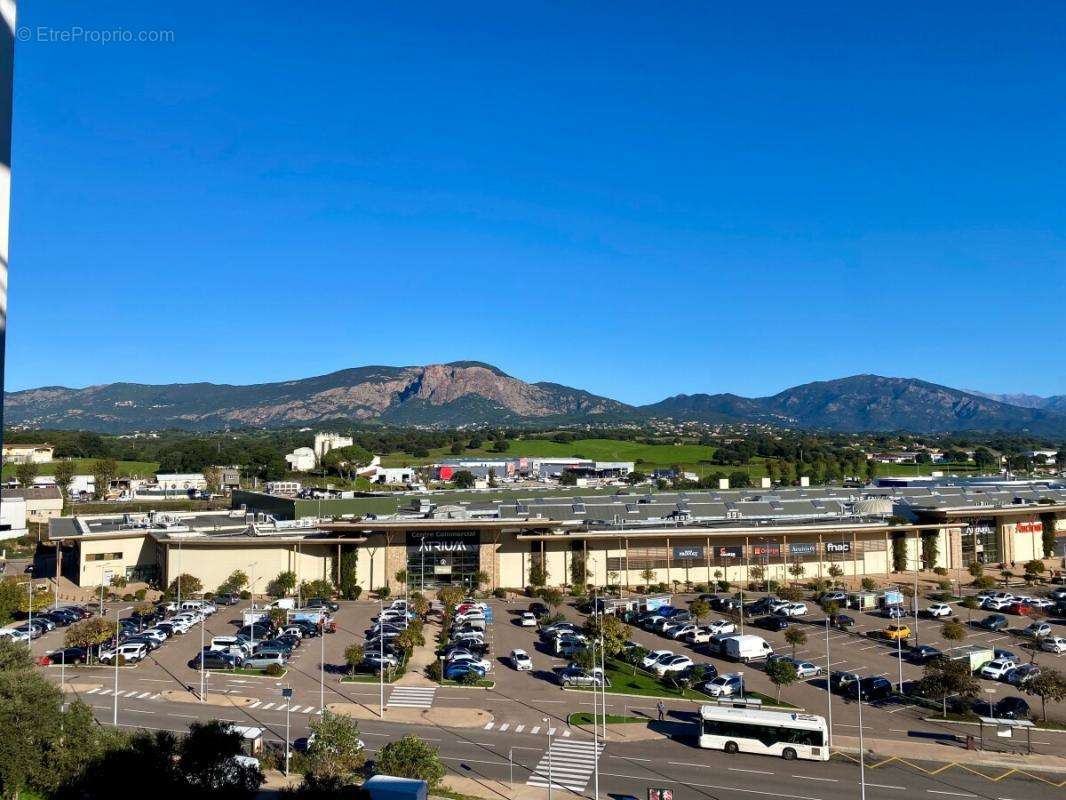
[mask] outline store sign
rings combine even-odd
[[[847,554],[851,552],[851,542],[842,541],[840,542],[825,542],[824,546],[826,554]]]
[[[1016,533],[1029,534],[1042,534],[1042,521],[1023,521],[1016,524]]]
[[[467,552],[475,550],[480,545],[480,532],[476,530],[407,530],[406,535],[406,542],[408,547],[417,548],[420,553],[446,553]]]
[[[781,546],[778,544],[765,544],[761,545],[754,545],[752,548],[753,556],[757,558],[764,558],[768,557],[775,558],[780,557],[781,553]]]
[[[789,551],[793,556],[814,555],[817,550],[817,544],[812,542],[810,543],[793,543],[789,545]]]
[[[738,545],[736,546],[721,546],[717,547],[717,557],[721,559],[741,559],[743,556],[743,547]]]
[[[704,557],[704,547],[700,545],[687,545],[683,546],[673,546],[673,560],[702,560]]]

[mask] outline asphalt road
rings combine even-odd
[[[648,787],[674,788],[676,800],[691,798],[777,797],[786,800],[836,800],[859,797],[859,768],[851,762],[788,762],[778,759],[700,750],[686,737],[633,743],[609,743],[599,759],[601,797],[610,794],[644,796]],[[392,723],[386,721],[361,721],[361,734],[371,754],[390,740],[411,733],[436,746],[447,767],[452,773],[484,782],[482,797],[510,796],[489,781],[508,781],[513,769],[515,783],[525,783],[539,764],[543,768],[548,743],[545,729],[537,735],[498,730],[460,729]],[[892,765],[866,771],[866,795],[871,798],[943,800],[947,798],[987,798],[991,800],[1042,800],[1061,791],[1028,778],[1011,777],[995,783],[956,768],[931,777],[912,768]],[[285,711],[221,709],[215,706],[138,699],[137,695],[120,699],[119,724],[126,727],[184,731],[194,719],[221,718],[239,724],[253,724],[265,728],[268,741],[285,741]],[[589,736],[575,730],[568,739],[562,737],[562,726],[555,727],[555,780],[585,782],[579,794],[593,796],[591,757],[574,772],[574,760],[560,749],[560,743],[576,742],[588,752]],[[111,724],[113,706],[108,697],[82,696],[103,724]],[[289,734],[292,739],[306,735],[312,714],[292,713]]]

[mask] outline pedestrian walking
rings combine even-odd
[[[658,721],[663,721],[665,714],[665,707],[664,703],[660,700],[657,704],[658,717]]]

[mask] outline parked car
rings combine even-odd
[[[162,644],[160,640],[142,635],[136,635],[123,640],[123,644],[144,644],[149,652],[151,652],[160,648]]]
[[[849,686],[861,680],[861,676],[857,673],[844,671],[833,671],[830,676],[829,681],[829,687],[831,691],[846,693]]]
[[[1004,678],[1009,671],[1017,666],[1016,662],[1008,659],[995,659],[983,665],[977,673],[982,677],[994,680],[1000,680]]]
[[[923,611],[925,615],[932,618],[949,617],[951,616],[953,612],[951,606],[947,603],[938,602],[930,605]]]
[[[736,633],[737,628],[736,624],[731,621],[722,619],[710,622],[706,627],[713,636]]]
[[[669,633],[670,638],[677,640],[684,638],[700,630],[699,626],[693,623],[684,623],[670,630]]]
[[[938,648],[927,645],[921,645],[911,649],[908,654],[909,659],[913,662],[919,664],[924,664],[934,659],[942,656],[944,654]]]
[[[885,638],[891,640],[902,640],[910,637],[911,633],[909,626],[902,624],[893,624],[886,627],[882,632]]]
[[[250,657],[245,659],[242,666],[249,669],[265,669],[275,664],[284,668],[285,660],[283,653],[277,650],[254,654]]]
[[[567,667],[558,672],[558,679],[560,684],[565,687],[576,686],[583,686],[587,687],[598,686],[610,686],[610,680],[597,668],[593,670],[589,671],[576,667]]]
[[[1021,664],[1008,672],[1005,677],[1006,682],[1015,686],[1021,686],[1039,675],[1041,671],[1039,666],[1035,664]]]
[[[517,620],[519,625],[523,627],[536,627],[537,623],[537,616],[531,612],[524,612]]]
[[[659,662],[652,668],[658,675],[662,676],[668,673],[679,673],[693,666],[693,661],[688,655],[676,655],[672,657]]]
[[[488,659],[482,658],[473,654],[456,651],[447,656],[445,662],[447,666],[462,663],[471,664],[478,667],[484,672],[488,672],[491,668],[491,663]]]
[[[332,600],[320,597],[314,597],[307,600],[307,602],[303,606],[308,609],[325,608],[332,612],[337,612],[340,608],[339,604]]]
[[[135,643],[131,644],[121,644],[116,647],[112,647],[101,651],[99,655],[99,661],[106,664],[112,664],[116,658],[120,656],[129,664],[134,664],[144,659],[148,653],[148,649],[146,645],[142,643]]]
[[[844,630],[855,625],[856,623],[855,619],[849,615],[843,614],[838,614],[833,621],[833,625],[838,628]]]
[[[648,670],[653,670],[657,664],[675,655],[674,651],[666,650],[653,650],[646,655],[641,664],[642,667]]]
[[[1016,615],[1027,615],[1031,612],[1033,607],[1028,603],[1021,601],[1016,601],[1009,605],[1007,609],[1009,613]]]
[[[235,593],[225,593],[216,596],[215,600],[220,604],[230,606],[238,604],[240,601],[240,596]]]
[[[757,619],[752,623],[754,626],[771,631],[781,631],[786,629],[790,626],[788,622],[785,618],[778,616],[765,616]]]
[[[977,626],[990,631],[1000,631],[1008,628],[1009,622],[1005,616],[998,614],[991,614],[976,623]]]
[[[846,592],[835,590],[831,590],[821,594],[818,599],[821,604],[825,604],[829,602],[844,603],[847,601],[847,596]]]
[[[1040,648],[1045,651],[1060,654],[1066,652],[1066,638],[1057,636],[1055,637],[1047,637],[1040,641]]]
[[[1013,603],[1013,599],[989,597],[984,600],[981,604],[981,607],[988,610],[999,611],[1009,608]]]
[[[794,617],[806,615],[809,609],[805,603],[796,603],[789,603],[779,606],[774,609],[773,613],[785,617]]]
[[[81,647],[70,647],[50,652],[39,661],[42,665],[57,664],[82,664],[87,663],[88,657],[88,649]]]
[[[704,693],[714,697],[728,697],[742,694],[743,690],[743,678],[741,674],[737,673],[726,673],[718,676],[702,685],[700,688]]]
[[[861,697],[864,702],[874,702],[888,699],[892,694],[892,685],[887,679],[879,677],[869,677],[850,683],[844,690],[845,695],[858,700],[861,686]]]
[[[1021,698],[1016,696],[1010,696],[1002,699],[994,705],[994,717],[999,719],[1022,720],[1031,718],[1031,711],[1027,702]],[[982,710],[978,713],[984,713]]]
[[[206,650],[197,655],[197,656],[190,665],[195,669],[208,669],[226,670],[235,669],[242,666],[244,661],[243,657],[236,653]]]
[[[479,669],[477,665],[469,662],[462,662],[446,666],[443,675],[446,680],[458,681],[468,676],[472,676],[479,679],[484,678],[485,672]]]
[[[511,652],[510,659],[513,667],[518,671],[531,671],[533,667],[532,659],[526,651],[520,649],[516,649]]]
[[[1049,623],[1043,622],[1034,622],[1021,631],[1021,635],[1027,636],[1036,639],[1052,635],[1052,627]]]
[[[907,615],[906,611],[899,605],[886,606],[883,612],[883,616],[890,619],[900,619],[906,617]]]

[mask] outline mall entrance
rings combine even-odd
[[[406,533],[407,557],[406,566],[408,590],[434,589],[451,585],[470,587],[475,586],[475,577],[480,568],[480,532],[476,530],[419,530]]]

